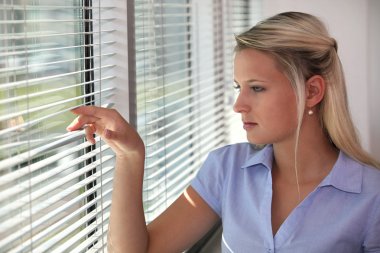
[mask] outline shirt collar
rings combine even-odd
[[[328,186],[332,186],[342,191],[354,193],[360,193],[362,188],[363,165],[349,157],[344,152],[340,151],[337,161],[328,175],[320,184],[319,187]],[[243,164],[241,168],[246,168],[253,167],[260,164],[265,166],[269,170],[271,170],[273,161],[273,145],[266,145],[265,147],[257,152]]]
[[[255,152],[255,154],[244,163],[241,168],[247,168],[252,167],[258,165],[264,165],[267,169],[271,170],[273,161],[273,149],[272,145],[266,145],[265,147],[260,150]]]
[[[362,189],[363,168],[362,164],[354,160],[345,154],[344,152],[340,151],[338,158],[333,168],[325,179],[321,182],[320,187],[325,186],[332,186],[340,190],[353,193],[360,193]]]

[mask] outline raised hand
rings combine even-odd
[[[73,131],[85,128],[86,139],[90,142],[95,144],[94,133],[102,137],[110,146],[119,158],[134,154],[137,152],[142,156],[144,153],[144,145],[142,140],[136,131],[116,110],[93,106],[84,106],[73,109],[72,112],[78,116],[67,128],[68,131]]]

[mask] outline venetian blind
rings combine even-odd
[[[246,136],[242,129],[241,116],[233,111],[233,104],[236,99],[237,94],[232,90],[233,82],[233,65],[234,55],[233,50],[236,44],[234,36],[239,34],[249,29],[262,19],[262,0],[235,0],[233,1],[226,1],[225,15],[228,19],[225,24],[226,26],[224,35],[226,39],[225,40],[225,69],[226,91],[226,112],[226,116],[228,119],[229,131],[228,135],[231,142],[239,142],[246,141]]]
[[[112,13],[116,10],[113,6],[102,6],[100,1],[82,0],[61,1],[57,0],[5,0],[0,2],[0,198],[0,252],[82,252],[102,250],[106,244],[105,240],[108,224],[114,155],[109,151],[109,147],[98,139],[96,146],[85,142],[83,132],[66,133],[66,127],[74,118],[69,109],[84,104],[104,105],[110,102],[114,91],[113,83],[115,78],[113,71],[115,65],[108,60],[116,55],[111,46],[115,43],[112,37],[114,30],[107,25],[114,20]]]
[[[177,198],[190,182],[202,163],[207,153],[212,149],[225,143],[226,139],[224,132],[225,128],[224,107],[223,40],[222,5],[216,1],[163,0],[158,2],[145,0],[135,0],[136,42],[137,128],[144,140],[147,150],[146,165],[144,185],[144,206],[148,223],[152,220]]]

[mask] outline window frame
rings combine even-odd
[[[81,12],[81,21],[76,21],[74,17],[72,21],[65,20],[61,22],[78,22],[78,24],[84,24],[82,28],[83,30],[76,33],[84,35],[80,43],[72,47],[79,47],[83,49],[80,60],[83,64],[78,72],[79,73],[84,73],[80,82],[85,86],[81,95],[81,97],[85,97],[85,104],[95,104],[95,80],[94,76],[95,66],[94,58],[96,57],[94,53],[94,47],[95,45],[93,35],[94,32],[92,24],[93,20],[95,20],[92,14],[93,9],[97,7],[92,6],[93,1],[89,0],[85,0],[81,1],[78,1],[78,5],[83,3],[85,5],[77,6],[71,6],[71,10]],[[84,176],[83,182],[90,182],[84,186],[85,190],[82,196],[83,203],[81,202],[80,207],[87,207],[86,215],[85,216],[98,209],[98,199],[99,193],[102,194],[97,188],[101,187],[102,181],[98,187],[97,182],[99,178],[93,179],[96,174],[102,173],[102,170],[97,171],[97,165],[93,165],[96,167],[80,176]],[[58,141],[54,141],[48,144],[45,149],[39,151],[41,152],[45,152],[50,149],[52,149],[58,145],[64,146],[74,140],[78,140],[85,134],[77,132],[79,133],[74,133],[62,134],[62,139]],[[15,2],[14,6],[19,9],[23,13],[30,9],[40,11],[45,10],[56,10],[57,7],[53,6],[44,6],[43,2],[40,9],[37,5],[31,5],[27,6],[23,3],[20,2],[18,7]],[[102,156],[95,155],[90,157],[81,165],[77,164],[81,168],[92,165],[97,162],[102,162]],[[98,227],[94,227],[96,228],[90,231],[86,237],[82,237],[71,247],[77,247],[77,245],[83,241],[85,241],[98,231]],[[32,160],[36,160],[35,154],[28,151],[25,153],[29,156],[24,163],[25,167],[29,167],[33,164]],[[93,145],[88,147],[83,146],[84,151],[85,152],[78,156],[94,153],[100,147],[96,145]],[[8,245],[13,245],[10,247],[20,247],[24,244],[32,245],[34,240],[34,235],[26,239],[15,246],[12,244],[5,244]],[[0,164],[6,165],[7,164],[17,164],[17,157],[11,157],[8,159],[4,159],[0,160]],[[97,214],[93,218],[82,224],[86,227],[93,226],[100,222],[97,221]],[[127,9],[123,1],[114,1],[122,8]],[[124,27],[118,31],[120,33],[126,33],[126,29]],[[30,21],[23,16],[24,23],[28,23]],[[125,50],[121,50],[120,56],[125,55]],[[100,237],[93,242],[101,242],[102,238]],[[86,249],[94,248],[92,243]],[[125,67],[125,63],[120,65],[119,68]],[[21,33],[28,33],[30,30],[26,30]],[[25,48],[29,48],[29,44],[25,44]],[[1,20],[0,23],[6,23],[6,21]],[[100,70],[103,66],[99,62]],[[122,12],[120,16],[125,19]],[[112,48],[117,48],[110,43]],[[78,175],[78,180],[82,181]],[[33,222],[31,217],[29,222]],[[57,234],[54,234],[49,237],[55,236]],[[101,40],[98,45],[101,46]],[[70,10],[70,6],[66,8]],[[28,82],[27,78],[24,82]],[[45,198],[41,200],[45,202]],[[34,231],[31,226],[31,231]],[[13,232],[18,234],[18,231]],[[99,32],[101,27],[99,25]],[[101,8],[99,4],[99,9]]]
[[[115,64],[114,68],[107,70],[115,77],[112,82],[116,92],[112,98],[116,105],[115,107],[120,113],[133,127],[137,128],[137,109],[136,64],[135,17],[135,1],[119,0],[111,0],[104,4],[118,9],[113,14],[112,28],[114,31],[113,36],[116,42],[106,46],[117,52],[117,56],[113,57],[111,63],[106,59],[99,64]],[[95,3],[99,3],[100,7],[100,0],[82,0],[83,35],[84,34],[82,43],[83,47],[83,65],[81,70],[84,73],[82,82],[85,84],[84,91],[85,94],[94,94],[96,90],[95,85],[95,69],[98,63],[94,59],[95,54],[94,47],[96,40],[93,34],[97,31],[111,29],[106,22],[99,25],[99,27],[94,27],[91,20],[97,19],[92,11]],[[224,15],[228,18],[228,15],[224,13],[228,1],[213,1],[222,17],[217,16],[218,20],[218,32],[214,42],[219,44],[220,49],[214,50],[214,54],[219,54],[221,50],[226,48],[225,41],[226,21]],[[99,197],[102,197],[102,192],[97,190],[86,196],[86,203],[90,203]],[[86,191],[103,186],[95,180],[86,185]],[[103,158],[101,156],[94,156],[86,160],[83,166],[92,164]],[[85,174],[85,178],[91,178],[99,172],[96,166]],[[94,105],[96,99],[95,95],[86,97],[85,105]],[[87,214],[99,209],[96,201],[87,208]],[[99,148],[98,144],[89,146],[85,149],[85,153],[90,153]],[[85,225],[90,226],[97,223],[97,215],[88,221]],[[218,81],[228,83],[228,78],[224,75],[220,75]],[[98,230],[100,227],[88,233],[87,238],[98,232],[104,233]],[[90,245],[86,249],[95,251],[98,245]],[[196,0],[193,5],[198,9],[202,1]],[[199,61],[192,56],[188,56],[191,61]],[[198,43],[199,37],[196,38],[190,42],[194,43]],[[100,242],[102,247],[106,246],[106,241]],[[195,53],[199,54],[201,50],[197,47]],[[195,247],[188,252],[194,252]],[[219,224],[215,228],[216,231],[220,226]],[[197,135],[195,139],[201,139]],[[200,145],[196,141],[194,145]],[[186,2],[190,5],[190,0]],[[221,56],[225,59],[225,55]],[[124,99],[127,95],[128,99]]]

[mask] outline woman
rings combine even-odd
[[[142,204],[142,185],[145,150],[141,138],[116,111],[97,107],[81,107],[72,111],[80,116],[69,126],[67,130],[77,130],[87,123],[86,134],[88,141],[94,142],[93,132],[103,137],[116,153],[116,165],[109,236],[109,251],[114,252],[181,252],[197,241],[221,218],[223,225],[222,252],[380,252],[380,170],[380,164],[372,158],[361,148],[348,110],[344,80],[337,52],[337,42],[328,35],[324,25],[315,17],[306,13],[289,12],[279,14],[261,22],[248,31],[236,37],[237,44],[234,65],[235,88],[240,92],[233,109],[240,114],[250,143],[266,145],[260,151],[248,143],[230,145],[211,152],[194,181],[176,201],[161,215],[146,227]]]

